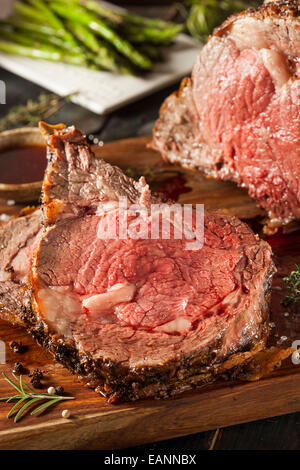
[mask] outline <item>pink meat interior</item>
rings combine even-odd
[[[193,94],[199,117],[201,132],[210,148],[219,148],[228,168],[238,183],[248,187],[250,195],[267,207],[274,207],[273,212],[280,214],[283,218],[291,209],[295,216],[300,217],[300,191],[299,178],[294,176],[300,174],[299,143],[300,128],[299,111],[299,61],[289,59],[284,50],[280,51],[267,47],[266,38],[263,48],[255,49],[248,36],[246,46],[233,28],[232,36],[234,40],[221,41],[214,37],[206,48],[211,54],[196,62],[193,73]],[[253,41],[257,41],[257,31],[253,31]]]
[[[58,309],[58,315],[74,318],[80,316],[103,323],[116,323],[136,329],[155,331],[161,330],[173,334],[192,329],[230,294],[239,288],[240,281],[235,274],[236,267],[243,259],[242,243],[255,244],[254,235],[240,224],[237,232],[232,231],[232,227],[216,216],[206,215],[205,228],[205,244],[201,250],[187,250],[187,240],[169,239],[102,239],[98,237],[99,222],[103,223],[103,217],[93,215],[65,222],[51,229],[41,244],[37,260],[36,284],[38,288],[38,299],[41,311],[49,318]]]

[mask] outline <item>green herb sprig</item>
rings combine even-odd
[[[252,1],[236,0],[186,0],[183,8],[179,6],[179,10],[184,14],[184,7],[190,7],[189,13],[187,13],[183,16],[187,16],[186,23],[186,28],[193,37],[202,41],[206,41],[209,35],[213,32],[214,28],[223,23],[227,17],[234,13],[240,12],[250,7],[258,6],[259,2]]]
[[[287,276],[283,278],[283,281],[286,285],[290,293],[284,298],[283,303],[284,306],[289,306],[293,305],[299,301],[300,299],[300,266],[296,265],[295,264],[295,269]]]
[[[24,383],[21,374],[19,378],[12,374],[16,382],[12,380],[3,373],[3,376],[8,383],[19,393],[8,397],[0,398],[0,401],[9,403],[16,400],[16,402],[8,413],[7,418],[11,418],[15,414],[14,421],[16,424],[30,409],[35,408],[31,411],[31,415],[43,412],[50,407],[60,402],[68,400],[74,400],[74,397],[59,396],[55,394],[41,393],[37,393],[28,385]]]
[[[52,94],[42,93],[36,101],[28,100],[26,104],[12,107],[6,116],[0,120],[0,132],[16,127],[25,126],[23,127],[32,126],[36,126],[40,120],[48,119],[50,116],[54,114],[66,104],[70,100],[70,96],[62,97]]]

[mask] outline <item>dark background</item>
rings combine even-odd
[[[138,447],[123,452],[127,455],[132,455],[136,452],[162,454],[171,452],[209,450],[300,450],[300,413],[283,416],[202,433]],[[68,124],[75,124],[89,134],[102,140],[107,141],[139,136],[150,135],[161,104],[165,97],[178,87],[177,85],[163,90],[149,97],[127,106],[104,117],[96,115],[74,104],[67,104],[51,121],[56,122],[62,121]],[[12,106],[26,103],[28,99],[36,99],[43,89],[27,81],[0,68],[0,79],[6,83],[7,91],[7,105],[0,105],[0,117],[4,116]],[[170,1],[159,0],[147,2],[139,1],[125,1],[113,2],[122,5],[132,5],[129,7],[139,13],[166,18],[170,18],[175,14]],[[1,9],[0,14],[4,12],[6,6],[11,4],[11,0],[0,0]]]

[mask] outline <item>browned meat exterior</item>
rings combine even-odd
[[[120,197],[125,197],[132,203],[139,203],[147,205],[151,203],[150,192],[143,176],[138,183],[128,177],[118,168],[112,166],[100,159],[95,159],[81,132],[73,128],[66,132],[63,125],[56,126],[56,132],[51,131],[51,127],[41,123],[41,131],[46,137],[49,132],[53,132],[49,141],[48,152],[48,158],[49,164],[45,175],[43,187],[43,207],[45,223],[49,224],[58,218],[60,213],[64,214],[63,218],[82,215],[88,212],[90,214],[95,213],[100,203],[118,201]],[[64,158],[57,158],[60,154]],[[57,131],[61,128],[61,134]]]
[[[120,210],[117,205],[120,197],[126,196],[130,203],[142,203],[148,208],[155,202],[143,178],[138,184],[127,177],[119,170],[94,157],[82,134],[74,128],[53,128],[43,125],[43,130],[48,133],[49,162],[44,180],[42,230],[40,226],[41,211],[5,224],[0,232],[2,252],[0,288],[0,316],[24,324],[31,334],[62,363],[111,401],[169,396],[220,377],[258,379],[291,353],[290,350],[265,349],[268,332],[268,307],[273,269],[270,245],[258,239],[246,225],[234,217],[205,212],[204,243],[203,249],[187,250],[185,240],[170,238],[147,239],[133,238],[102,239],[98,234],[99,223],[111,223],[110,215]],[[8,296],[8,288],[14,286],[12,298]]]
[[[41,230],[42,215],[40,209],[27,215],[14,219],[0,227],[0,251],[1,255],[0,270],[0,317],[6,319],[12,323],[24,325],[26,318],[32,317],[31,298],[31,290],[28,285],[28,275],[31,269],[34,247]]]
[[[208,176],[223,180],[231,180],[248,189],[250,196],[256,199],[259,206],[265,209],[269,218],[267,230],[271,233],[279,226],[300,218],[300,100],[300,68],[299,64],[300,44],[300,6],[298,1],[280,1],[266,4],[255,10],[249,10],[233,16],[217,29],[199,54],[193,69],[192,77],[183,81],[180,90],[167,98],[163,105],[154,130],[152,147],[160,151],[165,160],[189,168],[203,170]]]

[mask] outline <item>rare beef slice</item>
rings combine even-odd
[[[298,1],[280,1],[267,3],[256,10],[248,10],[230,18],[214,32],[199,54],[193,69],[192,77],[184,80],[179,91],[167,98],[162,107],[153,134],[152,146],[160,152],[165,160],[189,168],[201,170],[210,177],[237,182],[239,186],[247,188],[249,193],[266,212],[268,216],[267,232],[272,233],[280,226],[300,218],[300,118],[300,67],[299,63],[300,45],[300,7]]]

